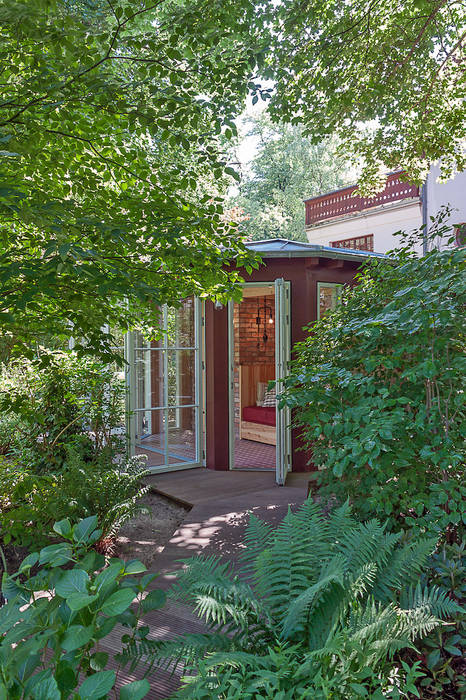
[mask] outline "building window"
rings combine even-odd
[[[335,308],[341,299],[342,284],[318,282],[317,285],[317,318],[320,319],[328,311]]]
[[[374,237],[372,233],[368,235],[355,237],[343,240],[330,242],[332,247],[341,248],[346,248],[359,250],[374,251]]]

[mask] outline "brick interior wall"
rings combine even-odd
[[[238,428],[240,417],[239,384],[239,378],[238,365],[243,364],[271,364],[275,362],[275,300],[274,295],[246,298],[239,304],[234,304],[234,333],[235,365],[234,380],[235,402],[235,427]],[[271,306],[273,323],[269,324],[269,311],[266,315],[262,308],[261,317],[260,336],[256,321],[258,306]],[[264,318],[266,318],[266,330],[269,340],[264,344],[262,337],[264,332]],[[257,346],[259,341],[259,349]]]
[[[245,298],[240,305],[239,310],[239,364],[269,364],[275,362],[275,304],[274,295]],[[265,305],[271,308],[273,323],[269,325],[269,308],[266,314],[262,308],[260,314],[261,322],[259,334],[256,320],[258,313],[258,307],[262,307]],[[262,337],[264,333],[264,328],[268,336],[268,341],[264,343]],[[264,327],[264,318],[266,322]]]

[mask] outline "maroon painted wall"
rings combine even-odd
[[[248,276],[243,270],[242,275],[245,282],[272,282],[279,277],[291,283],[291,339],[292,345],[306,337],[302,327],[317,318],[317,282],[352,283],[360,263],[356,262],[313,257],[303,258],[266,258],[263,265]],[[228,316],[226,308],[216,310],[210,301],[206,305],[206,463],[208,468],[219,470],[228,470],[229,448],[228,413],[229,409],[228,394]],[[292,439],[292,471],[311,471],[313,467],[307,464],[309,456],[299,449],[300,443],[297,433],[293,430]]]

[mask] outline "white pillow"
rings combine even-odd
[[[274,389],[273,389],[266,391],[262,405],[264,407],[276,407],[276,393]]]

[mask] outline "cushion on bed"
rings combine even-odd
[[[250,406],[248,407],[244,407],[242,413],[242,419],[246,421],[258,423],[263,425],[276,426],[276,411],[275,407],[266,407]]]

